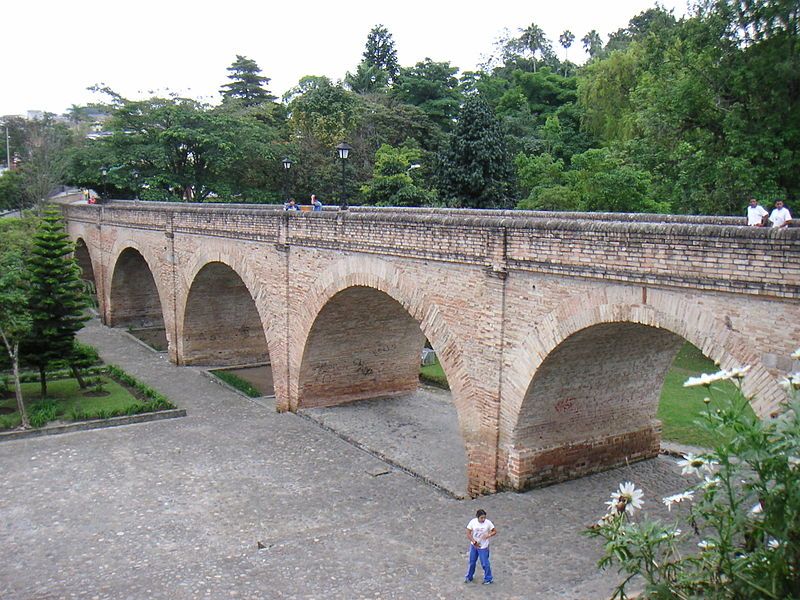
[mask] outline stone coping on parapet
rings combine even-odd
[[[73,209],[102,211],[105,207],[117,210],[160,210],[166,212],[218,212],[238,214],[284,215],[288,218],[345,219],[355,221],[376,220],[387,223],[429,224],[506,229],[535,229],[539,230],[698,236],[789,241],[800,240],[800,227],[778,229],[749,227],[744,225],[744,217],[734,217],[650,214],[646,213],[587,213],[538,211],[383,207],[353,207],[346,211],[330,208],[323,211],[284,211],[281,205],[267,205],[212,203],[197,204],[145,201],[114,200],[101,205],[71,205],[66,208],[67,213]]]

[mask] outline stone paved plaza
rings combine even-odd
[[[307,419],[252,402],[216,384],[196,368],[177,368],[122,333],[91,322],[81,334],[82,340],[98,347],[105,361],[118,364],[189,411],[185,418],[10,442],[0,443],[0,599],[104,598],[504,598],[552,598],[587,599],[608,597],[618,576],[596,571],[599,543],[579,534],[603,512],[605,499],[621,480],[632,480],[646,490],[646,508],[661,516],[660,496],[684,489],[671,458],[661,458],[614,471],[522,494],[504,493],[472,500],[458,500],[359,449]],[[448,464],[464,469],[459,444],[435,439],[456,432],[419,426],[419,411],[430,391],[423,389],[403,416],[400,403],[370,401],[340,412],[313,416],[369,444],[381,445],[381,435],[392,460],[410,460],[449,487],[464,481],[462,472],[448,474]],[[499,530],[491,552],[496,585],[462,584],[466,558],[465,524],[483,506]],[[372,421],[348,422],[347,414],[358,420],[367,406]],[[425,459],[442,447],[442,459]],[[441,395],[432,400],[441,408]]]

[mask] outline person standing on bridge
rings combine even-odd
[[[769,213],[761,206],[755,198],[751,198],[747,210],[747,222],[748,226],[762,227],[765,223]]]
[[[312,211],[322,211],[322,202],[317,199],[316,195],[312,194],[310,202],[312,207]]]
[[[476,569],[476,564],[479,557],[484,574],[483,584],[492,584],[493,580],[489,557],[489,539],[497,534],[497,530],[491,521],[487,519],[486,511],[481,509],[476,512],[476,517],[471,520],[468,524],[466,534],[470,544],[468,569],[465,579],[465,583],[471,583]]]
[[[781,199],[775,202],[775,207],[770,215],[769,219],[772,223],[772,228],[784,228],[788,226],[792,219],[792,217],[788,209],[784,206],[784,202]]]

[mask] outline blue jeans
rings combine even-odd
[[[476,568],[477,559],[480,558],[481,565],[484,573],[484,581],[492,581],[492,575],[489,558],[490,551],[488,547],[484,549],[477,549],[474,545],[470,545],[469,562],[468,571],[466,575],[467,580],[472,581]]]

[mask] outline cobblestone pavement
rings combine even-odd
[[[219,386],[196,369],[175,367],[118,331],[100,327],[95,320],[81,334],[82,340],[98,347],[102,356],[158,389],[188,411],[186,418],[2,443],[0,447],[0,596],[4,599],[105,598],[479,598],[606,598],[618,576],[597,571],[598,543],[579,534],[604,511],[603,502],[621,480],[633,480],[647,492],[646,508],[663,515],[658,497],[684,488],[671,459],[663,458],[524,494],[506,493],[459,502],[398,469],[376,477],[387,465],[311,422],[292,414],[279,414]],[[467,547],[463,528],[479,506],[486,509],[499,530],[492,552],[495,586],[463,585]]]

